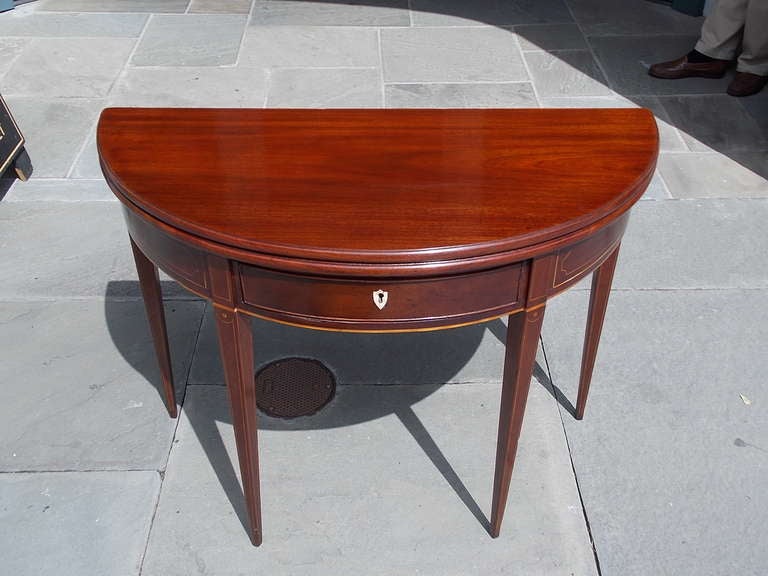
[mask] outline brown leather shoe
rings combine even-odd
[[[677,79],[689,77],[720,78],[724,76],[730,62],[727,60],[713,60],[708,62],[698,63],[693,63],[688,61],[687,55],[672,61],[659,63],[652,65],[649,70],[649,74],[652,76],[665,79]]]
[[[745,72],[737,72],[734,78],[727,89],[727,93],[732,96],[741,97],[753,95],[761,91],[768,83],[768,76],[762,76]]]

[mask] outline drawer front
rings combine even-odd
[[[241,264],[239,268],[239,299],[243,308],[255,314],[276,320],[307,326],[334,329],[368,331],[393,331],[436,328],[469,323],[498,316],[521,307],[527,280],[527,266],[524,262],[500,268],[458,276],[414,279],[383,279],[379,281],[361,281],[289,274]]]

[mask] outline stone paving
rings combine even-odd
[[[646,76],[649,64],[690,50],[702,22],[645,0],[253,0],[39,0],[0,15],[0,88],[28,141],[35,176],[26,183],[0,179],[0,547],[0,575],[318,574],[761,575],[767,574],[768,373],[768,92],[742,100],[724,95],[728,79],[663,81]],[[315,417],[288,422],[263,417],[261,427],[264,545],[255,550],[246,539],[233,436],[209,309],[166,278],[163,282],[177,388],[184,407],[177,422],[167,418],[158,389],[158,374],[120,209],[100,176],[94,138],[98,113],[106,106],[327,107],[649,107],[658,117],[662,147],[657,176],[635,212],[623,245],[586,416],[580,423],[571,416],[587,300],[586,283],[550,303],[501,538],[487,536],[504,327],[502,321],[432,334],[354,336],[316,332],[256,322],[257,364],[294,354],[319,358],[334,371],[341,385],[334,401]]]

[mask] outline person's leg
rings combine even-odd
[[[742,40],[742,33],[745,26],[750,0],[716,0],[712,10],[703,23],[700,40],[696,43],[695,50],[711,58],[722,60],[735,60]],[[758,0],[758,2],[752,1],[750,4],[765,3],[765,0]]]
[[[737,72],[726,92],[731,95],[739,97],[752,95],[761,91],[768,83],[768,0],[749,0],[743,34],[742,49],[737,62]]]
[[[750,0],[746,16],[746,20],[743,35],[743,42],[742,51],[738,59],[737,70],[741,72],[746,72],[762,76],[768,76],[768,0]]]
[[[700,38],[691,52],[675,60],[653,64],[648,71],[651,76],[666,79],[677,79],[691,77],[720,78],[725,75],[731,61],[735,60],[741,40],[749,0],[715,0],[715,5],[703,24]]]

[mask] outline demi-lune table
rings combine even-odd
[[[652,177],[659,149],[654,116],[641,109],[553,110],[302,110],[109,108],[103,111],[98,126],[98,148],[103,174],[123,207],[160,368],[168,413],[177,416],[158,272],[159,267],[186,288],[213,303],[253,544],[262,541],[253,345],[251,316],[309,328],[357,332],[403,332],[448,328],[508,316],[490,533],[497,537],[502,522],[546,301],[594,271],[575,417],[583,415],[619,247],[632,205],[640,198]]]

